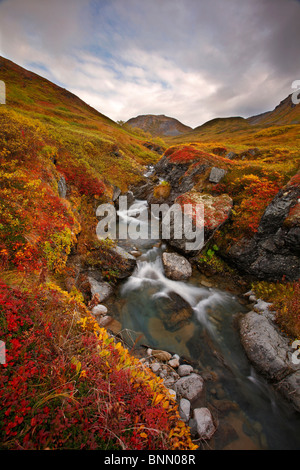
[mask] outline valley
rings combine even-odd
[[[6,85],[6,103],[0,106],[0,267],[0,337],[6,344],[6,361],[1,365],[0,447],[4,449],[114,449],[118,450],[283,449],[299,449],[300,366],[293,362],[293,342],[300,337],[300,106],[293,104],[290,95],[271,111],[247,118],[238,117],[216,118],[193,128],[163,115],[143,115],[125,122],[114,122],[63,88],[1,57],[0,78]],[[103,204],[110,204],[118,215],[120,224],[137,223],[141,211],[151,212],[151,204],[190,205],[193,211],[200,202],[204,208],[204,248],[189,252],[174,236],[129,240],[99,239],[97,209]],[[146,355],[149,348],[164,351],[194,368],[193,374],[202,378],[207,390],[204,395],[196,395],[188,418],[184,420],[179,412],[183,395],[173,384],[179,382],[178,367]],[[164,253],[175,254],[191,266],[191,274],[185,279],[173,279],[162,262]],[[201,424],[191,412],[208,409],[213,421],[213,435],[202,433]],[[119,205],[119,196],[128,196],[126,210]]]

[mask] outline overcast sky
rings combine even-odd
[[[195,127],[214,117],[239,116],[247,117],[272,109],[292,91],[291,85],[294,80],[300,79],[300,0],[0,0],[0,54],[22,66],[43,76],[71,91],[104,114],[114,120],[127,120],[140,114],[164,114],[178,119],[186,125]]]

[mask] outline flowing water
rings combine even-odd
[[[153,348],[162,349],[178,354],[182,359],[192,364],[206,380],[207,394],[207,401],[218,424],[218,430],[206,447],[216,449],[300,449],[300,417],[282,397],[261,377],[256,374],[249,362],[241,345],[236,325],[238,316],[244,314],[247,310],[232,293],[220,289],[202,287],[200,281],[201,274],[195,269],[191,278],[184,282],[171,280],[165,277],[161,257],[165,246],[157,244],[157,240],[138,240],[123,242],[123,247],[128,250],[137,249],[141,253],[137,260],[137,267],[131,276],[121,284],[115,298],[109,307],[111,312],[121,323],[128,341],[139,339],[139,344],[145,344]],[[166,320],[166,315],[172,315],[172,302],[168,302],[173,292],[184,299],[192,309],[192,315],[180,328],[174,327]],[[121,224],[136,223],[136,210],[147,211],[147,203],[143,201],[135,201],[128,211],[119,214]],[[199,402],[199,407],[206,404]]]

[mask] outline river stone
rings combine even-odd
[[[279,380],[287,373],[288,367],[286,363],[287,351],[289,348],[288,339],[281,335],[271,320],[264,315],[251,311],[241,317],[240,322],[240,330],[241,340],[249,360],[256,366],[257,370],[272,380]]]
[[[191,277],[192,273],[192,267],[188,260],[182,256],[175,253],[168,253],[164,252],[162,258],[163,263],[166,277],[175,280],[185,280]]]
[[[88,276],[88,280],[90,285],[91,293],[92,297],[97,294],[98,294],[99,301],[102,302],[110,296],[113,292],[113,288],[109,283],[102,281],[100,282],[95,280],[92,276]]]
[[[168,361],[168,363],[170,366],[170,367],[174,368],[178,368],[179,366],[179,360],[176,358],[172,358],[172,359]]]
[[[153,350],[150,348],[147,349],[147,354],[150,356],[154,357],[158,360],[164,362],[166,362],[170,360],[172,356],[171,355],[169,352],[161,350]]]
[[[189,375],[193,372],[193,367],[189,365],[183,364],[184,365],[180,365],[177,372],[178,372],[179,376],[182,377]]]
[[[300,370],[299,370],[295,372],[286,377],[280,382],[278,387],[279,391],[288,397],[298,412],[300,412]]]
[[[199,434],[200,439],[207,440],[211,439],[216,430],[211,413],[208,408],[202,407],[203,408],[198,408],[194,409],[194,418],[196,422],[197,432],[198,436]]]
[[[153,363],[150,366],[153,373],[157,374],[161,369],[161,365],[157,362]]]
[[[104,305],[99,304],[92,308],[92,314],[95,316],[99,316],[107,314],[108,310],[107,309]]]
[[[203,378],[199,375],[193,373],[183,377],[178,380],[174,385],[174,389],[180,397],[184,398],[190,401],[192,401],[201,396],[204,392],[204,382]]]
[[[190,401],[184,398],[181,398],[179,404],[179,414],[181,418],[182,418],[184,422],[188,422],[190,415],[191,406]]]
[[[187,324],[190,319],[193,315],[193,310],[188,302],[186,301],[179,295],[174,292],[171,292],[165,297],[154,298],[154,302],[157,310],[157,314],[164,324],[165,327],[171,331],[175,331]]]

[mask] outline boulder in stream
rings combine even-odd
[[[171,331],[175,331],[181,328],[189,321],[193,314],[193,310],[188,302],[175,292],[170,292],[165,296],[156,298],[155,301],[158,315],[164,324],[167,329]]]
[[[274,323],[268,309],[261,313],[251,311],[241,316],[240,321],[240,331],[241,341],[250,362],[254,365],[255,369],[269,380],[274,386],[278,390],[289,400],[298,411],[300,411],[300,364],[293,363],[293,355],[294,351],[291,345],[291,341],[279,331],[278,327]]]
[[[166,277],[175,280],[186,280],[190,278],[192,274],[192,267],[188,260],[182,256],[175,253],[171,253],[163,252],[162,259]]]
[[[196,425],[197,433],[200,439],[204,440],[208,440],[212,437],[216,430],[211,413],[209,409],[205,407],[201,407],[203,408],[198,408],[194,409],[194,419],[196,423]]]
[[[190,401],[194,401],[196,399],[201,397],[204,393],[204,381],[202,377],[197,374],[193,373],[189,375],[182,377],[175,383],[173,388],[180,397],[186,399]]]

